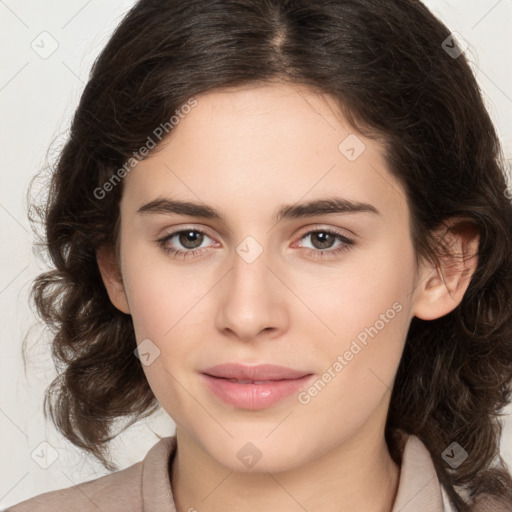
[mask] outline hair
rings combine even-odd
[[[403,186],[411,215],[410,233],[418,263],[424,259],[439,267],[440,257],[451,254],[437,232],[452,217],[472,226],[479,233],[478,264],[460,304],[452,312],[435,320],[412,319],[392,392],[385,437],[395,462],[400,460],[395,432],[401,431],[418,436],[430,452],[438,474],[457,510],[464,511],[484,493],[505,500],[511,498],[512,479],[499,452],[502,410],[510,401],[512,374],[512,205],[508,196],[504,160],[500,143],[465,55],[451,55],[442,47],[451,31],[417,0],[393,0],[140,0],[128,11],[95,61],[72,121],[69,135],[55,163],[45,204],[35,209],[44,223],[44,244],[54,267],[36,277],[31,292],[39,315],[52,328],[52,355],[59,373],[45,394],[45,411],[65,437],[112,469],[107,456],[108,443],[125,427],[157,410],[158,404],[134,351],[136,343],[131,316],[121,312],[111,304],[98,268],[95,251],[102,246],[115,250],[119,233],[119,203],[123,188],[121,168],[156,136],[156,128],[165,124],[190,98],[209,91],[276,82],[305,86],[332,96],[355,130],[382,141],[389,169]],[[468,453],[467,459],[456,469],[447,466],[441,452],[456,440]],[[148,157],[162,147],[158,144],[147,152]],[[113,428],[117,420],[124,420],[123,427]]]

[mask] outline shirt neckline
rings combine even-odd
[[[443,493],[429,452],[419,438],[413,435],[406,435],[405,445],[403,450],[397,494],[391,512],[447,512],[452,510]],[[149,451],[143,460],[142,475],[142,499],[144,512],[177,512],[172,491],[169,472],[171,457],[175,456],[177,444],[176,435],[161,438]]]

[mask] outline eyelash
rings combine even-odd
[[[307,232],[301,236],[300,240],[301,240],[310,235],[317,233],[322,233],[331,235],[343,243],[334,249],[327,249],[323,250],[319,249],[303,248],[306,252],[309,255],[319,259],[324,258],[326,253],[329,256],[337,256],[349,250],[355,244],[354,240],[348,238],[336,231],[328,229],[315,229]],[[201,234],[211,238],[205,231],[195,228],[185,228],[173,232],[157,240],[157,243],[165,252],[173,257],[182,259],[195,256],[197,254],[202,252],[206,248],[196,249],[185,251],[173,248],[166,247],[165,243],[177,235],[188,232],[192,232]]]

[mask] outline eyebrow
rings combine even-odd
[[[371,213],[378,215],[382,215],[380,211],[372,205],[367,203],[352,201],[344,198],[330,197],[330,198],[314,200],[305,203],[285,205],[281,206],[276,215],[276,220],[303,218],[323,214],[338,214]],[[136,212],[143,215],[152,214],[178,214],[214,220],[224,221],[224,217],[219,211],[207,205],[185,201],[174,200],[165,198],[158,198],[141,206]]]

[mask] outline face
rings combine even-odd
[[[197,104],[178,124],[160,151],[137,165],[125,179],[121,206],[120,252],[125,301],[117,299],[117,306],[132,315],[137,341],[141,346],[145,374],[160,404],[194,443],[219,463],[236,471],[244,470],[240,449],[262,455],[254,471],[279,471],[301,465],[371,432],[382,435],[393,381],[415,305],[418,276],[409,228],[409,213],[404,191],[388,170],[381,146],[351,129],[336,108],[333,99],[303,87],[273,84],[212,92],[195,97]],[[228,362],[249,366],[272,364],[298,371],[297,378],[264,384],[238,383],[204,375],[204,371]],[[174,200],[209,208],[208,212],[177,209]],[[336,201],[364,205],[357,209],[332,208]],[[244,380],[272,380],[272,376],[260,373]],[[324,209],[305,206],[325,200]]]

